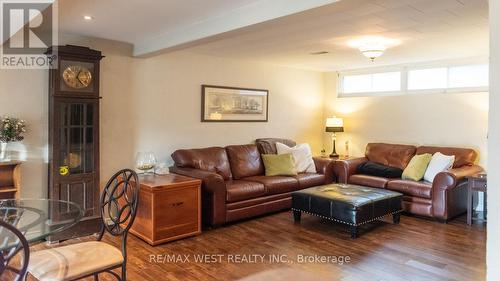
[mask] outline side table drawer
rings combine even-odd
[[[200,206],[199,190],[198,186],[186,186],[183,187],[167,190],[158,193],[155,199],[155,221],[156,223],[155,240],[162,240],[187,234],[194,233],[199,231],[199,211]]]

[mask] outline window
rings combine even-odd
[[[447,89],[465,88],[488,87],[488,77],[489,73],[488,69],[488,65],[467,65],[465,66],[460,66],[414,70],[408,71],[408,89],[411,90],[436,89]]]
[[[374,76],[369,74],[367,75],[359,75],[345,76],[343,82],[343,88],[345,93],[356,93],[369,92],[372,87],[372,76]]]
[[[487,87],[489,84],[489,69],[488,65],[468,65],[470,66],[451,67],[449,70],[449,82],[448,87],[451,88],[476,87]]]
[[[344,93],[369,93],[384,92],[401,91],[401,72],[386,72],[384,73],[376,73],[372,74],[356,75],[344,76],[344,79],[342,80]]]
[[[487,64],[478,64],[474,65],[446,66],[440,67],[418,68],[400,67],[399,71],[363,73],[364,74],[346,74],[340,73],[339,96],[372,96],[378,94],[402,94],[426,92],[440,93],[453,92],[481,92],[488,91],[489,79],[489,69]]]
[[[408,90],[434,89],[442,89],[447,87],[447,68],[434,68],[431,69],[412,70],[408,72]]]

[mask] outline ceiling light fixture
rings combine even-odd
[[[93,17],[89,15],[84,15],[83,18],[88,21],[93,20]]]
[[[348,44],[350,47],[357,48],[364,56],[368,58],[373,62],[377,58],[383,55],[386,50],[391,47],[398,46],[396,45],[402,44],[400,40],[383,37],[368,36],[364,37],[358,39],[349,41]]]
[[[386,49],[385,47],[381,46],[374,46],[372,47],[360,47],[359,49],[362,54],[366,57],[370,59],[372,62],[377,58],[381,56],[382,56]]]

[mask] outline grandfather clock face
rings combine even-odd
[[[94,92],[94,81],[95,77],[94,68],[94,63],[83,62],[79,61],[62,60],[60,66],[60,80],[60,90],[67,92],[82,92],[89,93]]]

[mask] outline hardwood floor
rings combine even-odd
[[[485,227],[481,225],[466,226],[465,217],[458,218],[448,224],[402,215],[400,225],[393,225],[389,219],[366,226],[362,228],[358,239],[353,240],[344,226],[303,214],[301,223],[294,224],[291,212],[284,212],[202,232],[200,236],[152,247],[131,234],[128,244],[128,280],[139,281],[176,280],[182,281],[197,280],[235,280],[262,271],[281,268],[290,268],[313,273],[326,280],[414,281],[421,280],[485,280],[485,252],[486,234]],[[300,262],[300,255],[339,256],[350,257],[350,262],[342,263]],[[195,254],[216,254],[221,255],[222,262],[207,263],[195,262]],[[236,256],[230,255],[264,255],[264,263],[256,257],[248,262],[236,263]],[[176,262],[162,262],[156,255],[180,256]],[[269,256],[281,256],[284,262],[269,262]],[[119,240],[108,236],[106,241],[119,247]],[[99,280],[115,280],[108,276],[102,276]],[[152,254],[158,262],[150,262]],[[191,262],[183,261],[186,254]],[[227,262],[231,257],[235,262]]]

